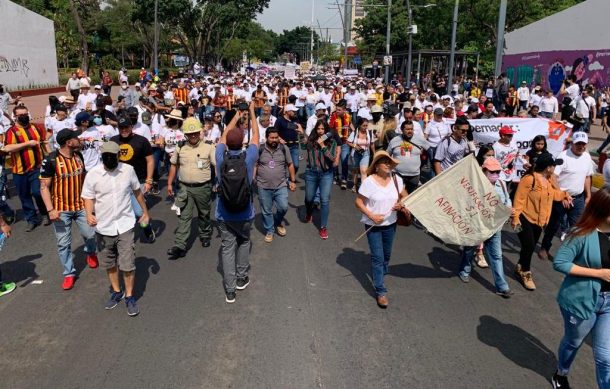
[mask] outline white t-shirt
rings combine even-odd
[[[99,135],[100,139],[104,142],[108,141],[113,137],[119,134],[117,129],[110,125],[101,125],[95,127]]]
[[[152,134],[149,126],[140,122],[133,126],[133,133],[144,137],[150,142],[152,138]]]
[[[398,200],[398,193],[403,191],[403,180],[398,176],[395,177],[398,185],[398,191],[392,179],[385,187],[378,184],[373,175],[368,177],[362,183],[359,189],[358,193],[366,198],[364,202],[367,209],[374,214],[379,214],[386,215],[382,223],[376,225],[379,226],[386,226],[395,223],[397,219],[396,212],[391,209]],[[363,214],[360,221],[367,225],[375,225],[375,223]]]
[[[204,141],[207,142],[211,142],[215,145],[219,140],[221,136],[221,133],[218,127],[219,126],[212,126],[212,128],[206,132],[204,134]]]
[[[74,120],[67,118],[61,121],[56,119],[57,118],[53,118],[49,120],[47,130],[52,130],[53,136],[53,140],[54,148],[58,150],[59,146],[55,140],[57,133],[63,129],[67,128],[74,129],[75,127]]]
[[[412,120],[413,124],[414,132],[414,134],[419,136],[423,138],[425,136],[424,135],[421,124],[416,120]],[[403,123],[405,120],[404,116],[401,116],[398,122],[397,132],[400,132],[401,127]]]
[[[567,191],[571,196],[575,196],[584,192],[585,178],[594,174],[593,162],[589,153],[585,151],[581,156],[576,156],[570,149],[560,152],[557,158],[559,159],[563,159],[563,164],[555,167],[554,173],[558,176],[558,182],[561,190]]]
[[[495,157],[500,163],[502,167],[501,173],[499,178],[504,181],[507,182],[513,181],[515,177],[517,161],[518,149],[516,142],[513,140],[507,145],[503,144],[498,141],[495,142],[492,147],[494,151]]]
[[[580,88],[577,84],[573,84],[566,88],[566,92],[571,99],[573,100],[577,98],[580,94]]]
[[[436,120],[431,120],[427,125],[424,132],[428,137],[427,139],[431,146],[432,147],[436,147],[441,141],[443,139],[451,133],[451,130],[448,124],[443,120],[440,122],[434,121]]]
[[[96,127],[90,127],[79,135],[79,139],[81,140],[81,152],[83,156],[86,170],[89,171],[99,163],[101,155],[100,148],[103,142],[100,134]]]
[[[357,112],[359,105],[360,100],[360,96],[358,92],[355,92],[352,96],[351,92],[347,94],[344,97],[347,103],[347,108],[351,110],[351,112]]]
[[[517,89],[518,99],[521,101],[529,101],[530,93],[529,89],[526,87],[520,87]]]
[[[531,95],[529,105],[532,106],[537,105],[535,106],[540,106],[540,104],[542,97],[535,93]]]
[[[185,141],[185,136],[181,130],[175,130],[168,128],[166,128],[163,134],[165,145],[165,152],[171,155],[175,150],[176,145],[181,141]]]

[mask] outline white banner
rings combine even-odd
[[[516,169],[515,180],[516,182],[524,175],[523,162],[519,157],[524,155],[532,146],[531,142],[535,136],[542,135],[546,137],[547,141],[547,149],[554,157],[565,148],[565,142],[570,133],[570,128],[567,128],[563,123],[542,118],[510,118],[479,119],[469,120],[469,122],[474,128],[473,134],[475,143],[479,146],[484,145],[491,147],[499,138],[499,130],[504,126],[509,127],[516,132],[513,139],[519,150],[518,155],[513,155],[509,156],[510,160],[499,161],[504,168],[514,159],[515,163],[511,165],[512,169]],[[511,168],[505,168],[505,175],[512,176]]]
[[[446,243],[467,246],[475,246],[486,240],[502,227],[511,214],[511,209],[502,203],[494,188],[485,176],[473,155],[469,155],[409,195],[403,202],[405,206],[426,228],[430,232]]]
[[[284,77],[289,80],[292,80],[296,78],[296,67],[286,66],[284,72]]]

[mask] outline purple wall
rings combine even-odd
[[[557,94],[561,86],[561,81],[571,74],[576,74],[577,82],[583,86],[587,84],[592,84],[597,88],[610,86],[610,49],[606,50],[585,50],[537,52],[508,55],[503,55],[503,70],[514,85],[518,85],[524,80],[530,85],[540,84],[545,88],[551,88]]]

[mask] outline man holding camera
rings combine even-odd
[[[278,117],[275,127],[278,131],[280,138],[280,143],[285,144],[289,149],[295,172],[295,177],[298,173],[299,163],[299,136],[304,134],[304,131],[302,127],[297,121],[297,113],[299,110],[294,104],[287,104],[284,108],[282,116]]]

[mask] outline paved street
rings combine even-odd
[[[504,233],[505,268],[516,296],[506,301],[494,294],[490,270],[477,269],[470,284],[463,284],[456,275],[460,255],[456,247],[447,247],[414,227],[399,229],[387,281],[390,306],[385,312],[376,306],[371,289],[367,240],[353,241],[363,230],[353,204],[354,194],[333,188],[328,241],[321,241],[314,226],[300,223],[296,213],[303,207],[303,185],[291,196],[286,236],[264,244],[259,214],[253,232],[251,284],[232,305],[225,304],[218,264],[220,239],[215,238],[210,248],[202,249],[197,239],[185,259],[168,261],[164,252],[171,246],[177,219],[162,200],[150,211],[161,234],[153,245],[137,243],[137,299],[142,313],[136,318],[128,317],[123,303],[110,312],[103,309],[109,287],[103,270],[85,268],[82,240],[75,234],[79,278],[73,291],[61,291],[61,271],[51,227],[40,227],[26,234],[23,220],[14,225],[14,234],[0,255],[5,279],[19,282],[17,291],[0,299],[0,327],[2,331],[0,374],[4,388],[409,388],[550,388],[548,380],[554,370],[555,354],[562,331],[561,317],[554,298],[562,278],[548,263],[533,259],[533,273],[539,290],[527,293],[512,277],[519,244],[514,233]],[[584,345],[571,371],[571,383],[580,388],[594,388],[594,368],[590,345]],[[16,208],[16,196],[9,203]]]

